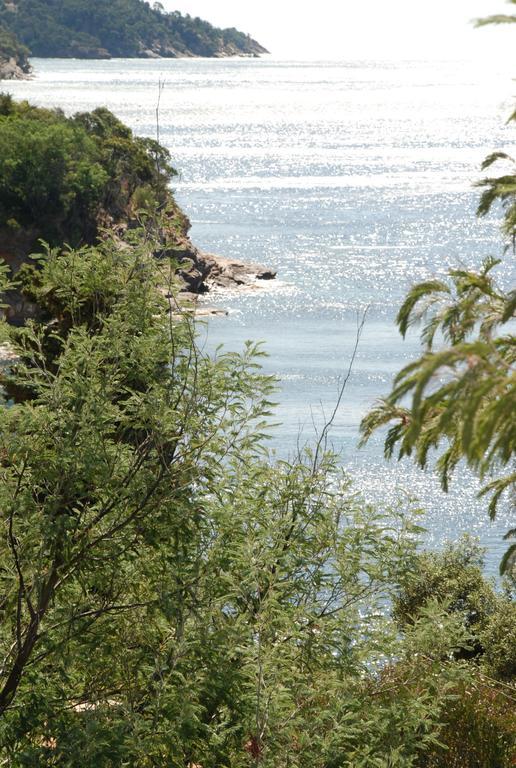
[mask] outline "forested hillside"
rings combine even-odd
[[[105,58],[114,57],[152,57],[159,56],[175,58],[188,56],[217,57],[236,55],[258,55],[267,51],[249,36],[235,29],[219,29],[200,19],[184,16],[180,12],[165,13],[159,2],[151,6],[142,0],[0,0],[0,22],[28,47],[34,56],[49,57]]]
[[[9,95],[0,94],[0,238],[4,249],[11,238],[20,239],[22,232],[26,234],[28,248],[34,248],[41,237],[54,246],[64,242],[74,245],[95,240],[100,222],[117,222],[128,217],[130,210],[139,204],[136,200],[150,195],[161,203],[168,195],[167,184],[175,173],[171,166],[169,153],[152,140],[133,136],[132,132],[105,108],[67,118],[62,112],[34,107],[26,102],[15,103]]]

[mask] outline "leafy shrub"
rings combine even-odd
[[[462,684],[453,691],[454,698],[448,701],[442,712],[443,725],[437,736],[443,747],[436,747],[417,761],[418,768],[512,768],[516,763],[516,723],[515,690],[505,690],[479,677],[474,683]]]
[[[507,597],[499,599],[496,610],[489,618],[484,628],[478,633],[484,650],[483,663],[487,672],[498,680],[516,681],[516,603]]]
[[[422,552],[416,559],[414,568],[394,601],[394,615],[402,628],[413,622],[430,600],[437,600],[446,606],[447,610],[452,613],[460,613],[464,618],[466,626],[471,629],[484,624],[496,607],[496,595],[492,584],[486,581],[482,573],[483,551],[475,541],[466,536],[457,544],[449,544],[440,552]]]
[[[152,230],[132,233],[132,247],[121,247],[118,236],[106,237],[97,247],[49,250],[41,260],[34,297],[52,317],[8,332],[20,358],[4,372],[3,385],[14,401],[0,410],[0,513],[6,536],[0,538],[2,621],[0,625],[0,756],[10,768],[57,766],[62,768],[203,766],[207,768],[278,768],[363,768],[392,765],[411,768],[420,754],[435,748],[442,714],[452,691],[465,674],[461,666],[442,662],[467,641],[461,616],[428,606],[402,637],[384,610],[397,581],[412,567],[414,529],[410,517],[394,510],[380,513],[355,497],[332,455],[308,451],[292,462],[273,460],[264,447],[273,382],[261,373],[252,344],[241,355],[217,353],[213,358],[199,351],[189,316],[176,317],[160,287],[174,288],[174,264],[154,257]],[[404,674],[393,680],[381,669],[397,664]]]
[[[416,557],[413,569],[394,600],[393,613],[400,627],[404,629],[414,623],[431,602],[436,601],[450,614],[459,616],[470,635],[469,642],[455,653],[455,658],[474,659],[481,664],[483,669],[498,680],[509,681],[516,680],[516,606],[509,591],[504,595],[496,591],[493,584],[485,579],[482,572],[483,552],[475,541],[466,536],[459,543],[447,545],[442,552],[422,552]]]

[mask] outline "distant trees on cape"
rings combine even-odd
[[[159,2],[152,6],[142,0],[19,0],[12,2],[0,1],[0,24],[13,35],[36,56],[49,57],[105,58],[114,57],[180,57],[185,56],[218,57],[242,54],[247,55],[258,55],[267,51],[249,36],[235,29],[220,29],[203,20],[176,12],[166,13]],[[0,47],[2,43],[2,34],[0,30]]]

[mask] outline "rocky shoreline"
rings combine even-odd
[[[183,291],[197,296],[205,294],[216,288],[236,288],[248,286],[256,281],[267,281],[276,278],[276,271],[270,268],[260,264],[232,259],[204,252],[192,246],[192,256],[188,263],[179,269],[178,273],[185,286]]]
[[[198,308],[198,298],[215,290],[247,288],[275,279],[276,271],[264,265],[207,253],[196,247],[189,236],[190,220],[174,202],[170,214],[170,225],[166,219],[159,238],[163,244],[155,253],[157,259],[168,257],[177,265],[176,272],[180,284],[179,292],[185,302],[200,314],[225,314],[222,310],[209,311],[207,307]],[[31,263],[29,256],[37,239],[38,232],[29,229],[12,231],[0,228],[0,260],[7,264],[14,276],[24,264]],[[20,326],[28,320],[37,316],[38,308],[19,291],[9,291],[5,298],[6,307],[3,312],[9,323]],[[118,239],[122,248],[128,231],[137,224],[131,218],[116,223],[104,214],[99,219],[99,227],[103,227]]]
[[[178,298],[182,305],[190,308],[198,316],[227,314],[225,310],[198,304],[198,299],[202,296],[208,296],[210,292],[231,289],[253,289],[259,285],[275,279],[277,274],[275,270],[261,264],[233,259],[204,252],[193,245],[187,233],[178,238],[162,252],[156,254],[156,258],[170,257],[177,262],[177,273],[180,283]],[[21,326],[28,320],[37,316],[38,307],[17,291],[10,291],[4,298],[6,305],[4,315],[10,324]],[[0,248],[0,257],[9,267],[14,275],[27,261],[27,257],[11,243],[11,248]],[[122,225],[120,235],[127,225]],[[0,359],[5,359],[5,355],[0,354]],[[3,238],[0,231],[0,243]]]
[[[187,48],[181,49],[170,46],[162,46],[157,44],[150,48],[141,48],[137,54],[128,55],[126,58],[166,60],[167,59],[206,58]],[[249,39],[248,50],[242,50],[232,44],[224,44],[208,58],[222,59],[227,58],[258,58],[270,52],[254,40]],[[77,47],[71,54],[63,55],[62,58],[94,59],[106,60],[119,57],[113,54],[105,48],[86,49]]]
[[[178,274],[183,284],[177,296],[178,303],[191,309],[197,316],[220,315],[227,314],[226,310],[205,305],[199,305],[199,297],[208,295],[214,290],[243,289],[253,288],[276,278],[276,272],[266,266],[213,255],[197,251],[196,261],[189,270],[180,270]],[[9,324],[21,326],[28,319],[34,318],[37,314],[37,307],[17,292],[11,292],[5,299],[7,306],[4,312]],[[0,349],[0,361],[7,356]]]
[[[202,268],[204,276],[197,290],[193,290],[182,274],[182,278],[185,283],[184,288],[179,295],[186,305],[192,308],[195,315],[199,317],[222,315],[228,315],[227,310],[204,303],[198,303],[201,296],[208,297],[210,293],[232,289],[241,290],[253,290],[260,286],[264,287],[267,282],[275,279],[277,274],[275,270],[260,264],[233,259],[197,251],[197,266]]]
[[[0,56],[0,81],[5,80],[24,80],[29,79],[31,71],[31,67],[27,60],[23,60],[14,56],[6,58]]]
[[[200,305],[198,300],[202,296],[207,296],[212,290],[248,289],[275,279],[277,275],[275,270],[256,263],[237,260],[206,253],[192,246],[192,260],[190,269],[186,268],[178,272],[184,286],[175,297],[172,312],[178,315],[185,310],[192,312],[197,317],[223,316],[228,314],[227,310],[205,304]],[[8,308],[4,311],[9,323],[20,325],[27,319],[36,316],[37,307],[26,300],[19,294],[11,294],[7,299]],[[0,365],[16,359],[16,356],[7,342],[0,345]],[[166,293],[167,298],[172,299],[172,294]]]

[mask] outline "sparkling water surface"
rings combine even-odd
[[[255,292],[222,292],[210,297],[208,303],[229,309],[229,316],[211,319],[201,333],[204,346],[240,349],[245,339],[262,340],[268,355],[264,369],[279,376],[278,421],[270,443],[281,456],[294,453],[299,441],[311,441],[333,407],[355,343],[357,320],[367,307],[367,318],[353,371],[330,436],[358,490],[381,507],[414,495],[426,510],[427,542],[434,547],[465,532],[478,535],[488,550],[487,570],[494,574],[504,546],[502,536],[510,522],[510,511],[501,512],[496,523],[488,522],[485,504],[475,498],[479,483],[464,469],[444,495],[434,474],[417,469],[408,462],[384,462],[380,434],[363,450],[357,450],[359,420],[378,397],[388,392],[394,373],[418,353],[417,336],[402,342],[393,324],[398,306],[410,284],[431,275],[441,275],[451,266],[477,267],[485,256],[502,254],[497,217],[479,221],[474,217],[479,192],[472,188],[484,156],[496,149],[514,147],[514,130],[504,124],[513,107],[514,85],[508,73],[482,62],[382,62],[374,61],[288,62],[267,58],[259,60],[94,61],[34,60],[36,76],[29,82],[2,83],[3,89],[37,104],[62,107],[68,114],[106,105],[139,134],[155,137],[159,80],[165,83],[160,106],[160,139],[169,148],[180,175],[174,184],[177,198],[192,221],[192,240],[207,251],[263,263],[278,269],[278,280]],[[499,278],[508,285],[514,282],[514,268],[507,256]]]

